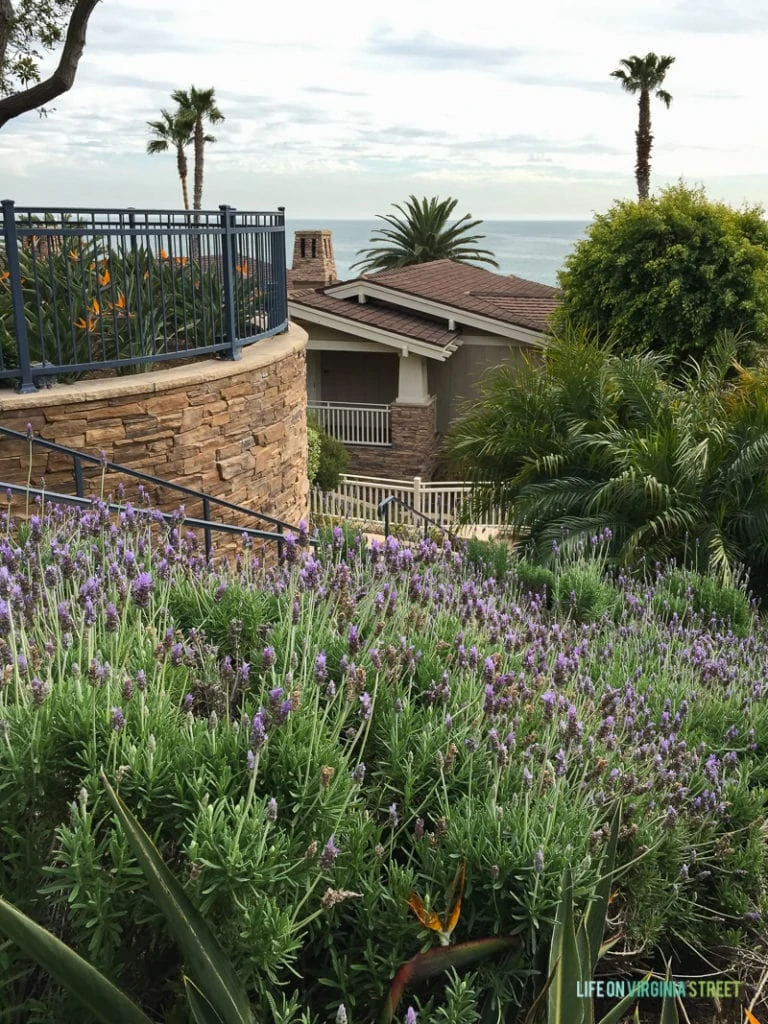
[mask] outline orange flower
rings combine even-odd
[[[126,305],[125,294],[119,291],[117,300],[111,308],[118,309],[125,309]]]
[[[110,274],[109,269],[105,269],[102,274],[99,275],[99,287],[106,287],[110,282]]]
[[[159,258],[164,260],[168,259],[168,255],[167,251],[163,248],[162,247],[159,251]]]
[[[0,275],[0,281],[4,281],[9,278],[10,274],[10,271],[6,271],[1,274]]]
[[[240,265],[236,265],[235,270],[242,276],[246,276],[248,273],[248,262],[244,262],[244,263]]]
[[[448,909],[442,919],[432,911],[427,909],[421,897],[416,893],[412,893],[406,902],[424,927],[437,932],[441,945],[446,946],[450,944],[451,935],[457,924],[460,917],[466,870],[466,860],[464,859],[457,869],[450,891],[448,903]]]
[[[148,270],[144,272],[143,278],[145,281],[148,280],[150,275]]]
[[[87,321],[82,318],[78,318],[73,324],[76,328],[89,330],[89,332],[95,330],[98,324],[98,320],[89,315]]]
[[[96,316],[100,316],[100,306],[98,301],[94,298],[92,301],[91,306],[92,311]]]
[[[179,265],[184,266],[188,262],[188,258],[183,256],[175,257],[175,262]]]
[[[68,255],[72,262],[80,262],[80,256],[78,252],[74,250],[71,250]]]

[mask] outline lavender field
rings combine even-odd
[[[608,929],[617,942],[597,973],[633,977],[670,959],[677,977],[723,974],[755,985],[765,960],[768,866],[765,819],[768,776],[768,634],[745,593],[661,564],[644,577],[606,568],[602,537],[586,538],[577,555],[555,557],[549,570],[455,548],[447,541],[370,543],[336,529],[316,553],[297,535],[278,567],[264,570],[247,546],[235,559],[210,564],[182,521],[169,537],[150,509],[126,505],[118,518],[98,502],[85,512],[46,507],[15,521],[12,506],[0,515],[0,894],[58,935],[122,987],[157,1021],[186,1022],[179,954],[98,781],[102,766],[210,924],[249,993],[256,1021],[317,1023],[344,1019],[360,1024],[378,1019],[397,968],[435,939],[413,912],[414,896],[441,915],[457,869],[466,862],[466,886],[453,941],[516,935],[512,948],[463,971],[408,988],[394,1019],[426,1022],[522,1021],[546,978],[546,957],[565,864],[572,869],[577,903],[589,895],[616,805],[623,810]],[[0,1021],[7,1024],[91,1024],[79,1004],[0,935]]]

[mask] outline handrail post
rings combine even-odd
[[[3,216],[3,230],[11,296],[14,330],[16,337],[20,376],[19,393],[26,394],[37,392],[32,373],[26,322],[24,314],[24,300],[18,246],[18,237],[13,200],[3,200],[2,204]]]
[[[202,503],[203,507],[203,516],[206,522],[204,530],[205,546],[206,560],[210,561],[212,550],[212,541],[210,523],[211,519],[210,500],[209,495],[204,495]]]
[[[224,340],[229,346],[231,360],[237,360],[242,356],[237,344],[236,329],[234,286],[234,256],[233,249],[236,239],[234,232],[234,209],[225,204],[219,206],[221,219],[222,233],[222,282],[224,301]]]
[[[80,498],[84,497],[84,486],[82,468],[82,461],[78,455],[75,455],[73,459],[73,465],[76,494]]]
[[[283,546],[284,548],[282,537],[283,533],[283,529],[282,524],[279,524],[276,529],[276,532],[278,536],[277,542],[278,562],[282,562],[283,554]]]
[[[286,265],[285,220],[285,207],[279,206],[277,214],[277,230],[271,232],[270,245],[270,255],[272,282],[271,299],[268,303],[268,323],[269,329],[288,322]]]
[[[388,501],[384,507],[384,530],[385,538],[389,537],[390,531],[390,511],[389,513],[390,506]]]

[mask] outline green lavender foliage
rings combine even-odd
[[[400,966],[433,942],[406,907],[412,891],[437,907],[465,856],[468,877],[456,943],[492,936],[519,935],[520,951],[462,974],[482,1021],[522,1019],[535,994],[534,970],[551,938],[564,865],[572,865],[575,906],[583,907],[591,891],[613,808],[620,799],[626,809],[616,862],[626,866],[613,912],[623,944],[650,956],[655,948],[751,949],[760,942],[768,876],[764,839],[768,710],[760,681],[768,674],[768,639],[760,622],[743,641],[696,612],[677,623],[655,613],[653,599],[664,577],[603,577],[621,607],[593,622],[579,622],[563,601],[547,610],[510,571],[502,584],[484,578],[452,546],[350,543],[339,529],[317,557],[288,539],[284,564],[264,570],[251,549],[208,567],[194,537],[181,530],[172,544],[149,509],[128,507],[115,519],[99,504],[82,513],[38,508],[26,524],[0,518],[0,894],[70,945],[158,1020],[185,1022],[181,956],[124,831],[115,821],[99,780],[101,765],[213,931],[250,998],[255,1018],[325,1023],[343,1002],[352,1021],[375,1017]],[[81,1008],[8,944],[0,941],[0,1022],[7,1024],[85,1024]],[[412,992],[434,1014],[449,1008],[444,979]],[[562,555],[552,564],[555,586],[593,550],[588,538],[583,555]]]

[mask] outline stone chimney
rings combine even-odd
[[[293,291],[303,288],[320,288],[337,281],[337,277],[331,231],[326,229],[296,231],[295,235],[292,266],[290,276],[290,286]]]

